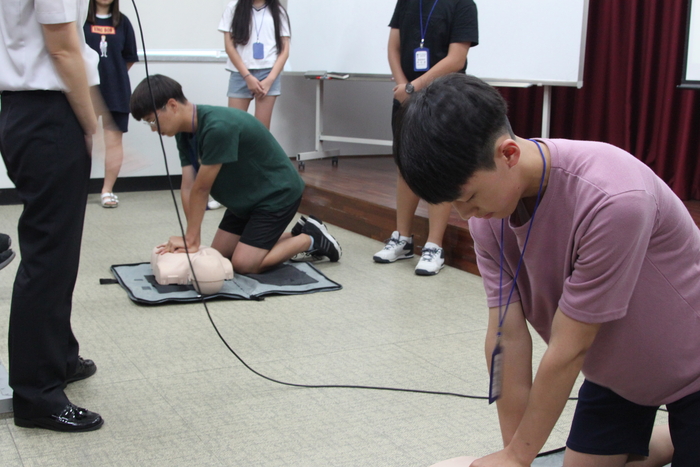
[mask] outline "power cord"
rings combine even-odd
[[[277,384],[294,387],[303,388],[319,389],[324,388],[358,389],[388,391],[448,396],[480,400],[488,400],[487,396],[468,395],[449,392],[374,386],[334,384],[303,384],[286,382],[269,377],[259,372],[246,363],[228,343],[219,330],[210,313],[206,301],[202,295],[202,303],[211,324],[221,341],[240,363],[253,373],[262,378]],[[151,86],[147,55],[141,22],[135,0],[131,0],[135,11],[142,45],[145,71],[157,128],[167,176],[180,230],[184,239],[185,233],[167,161],[167,157],[162,137],[157,109]],[[194,283],[198,283],[193,269],[186,243],[185,246],[186,252]],[[577,398],[569,398],[569,400],[577,400]]]

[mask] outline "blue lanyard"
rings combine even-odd
[[[419,0],[420,16],[420,24],[421,40],[420,47],[423,48],[424,44],[425,36],[430,19],[435,8],[439,0],[435,0],[435,1],[430,11],[424,29],[423,22],[423,13],[422,0]]]
[[[514,276],[506,304],[505,309],[502,308],[502,291],[503,273],[504,251],[504,229],[505,219],[502,219],[501,223],[500,242],[501,240],[500,251],[500,264],[499,287],[499,320],[498,333],[497,337],[500,339],[501,335],[501,331],[516,284],[531,231],[534,222],[537,209],[539,205],[546,172],[546,160],[540,144],[534,140],[529,140],[534,142],[537,146],[541,155],[543,163],[543,169],[539,188],[534,209],[531,217],[522,252],[519,259]]]
[[[255,10],[255,8],[253,8],[253,19],[255,24],[256,32],[256,42],[259,42],[259,37],[263,24],[264,18],[264,14],[267,7],[267,3],[263,8],[260,9],[264,12],[262,14],[262,18],[260,23],[260,27],[258,27],[255,12],[260,10]]]

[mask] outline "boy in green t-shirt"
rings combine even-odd
[[[309,252],[316,256],[326,256],[332,261],[338,261],[342,253],[340,246],[321,221],[311,216],[307,219],[302,217],[289,234],[283,232],[296,214],[304,188],[304,183],[287,156],[269,131],[253,116],[238,109],[193,104],[185,98],[179,83],[163,75],[150,76],[150,88],[146,78],[136,87],[131,98],[130,108],[134,118],[150,125],[152,131],[160,131],[162,135],[176,137],[182,168],[181,198],[187,221],[186,237],[174,236],[161,246],[161,252],[185,252],[185,242],[190,253],[197,251],[201,242],[201,225],[209,195],[227,208],[211,246],[231,260],[235,271],[239,273],[258,273],[277,265],[302,252]],[[153,112],[153,101],[158,111]]]

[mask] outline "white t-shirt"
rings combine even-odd
[[[278,56],[278,51],[276,45],[274,23],[271,13],[267,6],[260,10],[252,9],[251,33],[247,45],[237,45],[236,48],[244,63],[248,69],[261,69],[272,68]],[[230,33],[232,21],[238,0],[232,0],[227,6],[222,16],[218,29],[226,34]],[[289,21],[285,12],[280,9],[280,37],[290,37]],[[264,51],[264,56],[261,60],[253,58],[253,43],[258,42],[263,43]],[[226,69],[230,71],[237,72],[237,70],[229,58],[226,65]]]
[[[14,91],[33,90],[45,90],[68,91],[56,70],[45,45],[42,24],[58,24],[74,22],[82,48],[82,53],[85,63],[89,86],[99,84],[98,64],[100,56],[85,43],[83,27],[87,14],[88,2],[77,0],[24,0],[4,1],[0,2],[0,71],[0,90]]]

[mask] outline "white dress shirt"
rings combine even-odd
[[[0,5],[0,90],[18,91],[27,90],[46,90],[67,91],[66,87],[55,69],[51,58],[45,45],[42,28],[42,24],[58,24],[74,22],[79,39],[83,47],[82,54],[84,58],[90,87],[99,84],[99,76],[97,68],[99,60],[97,53],[85,44],[83,25],[87,16],[88,0],[1,0]]]

